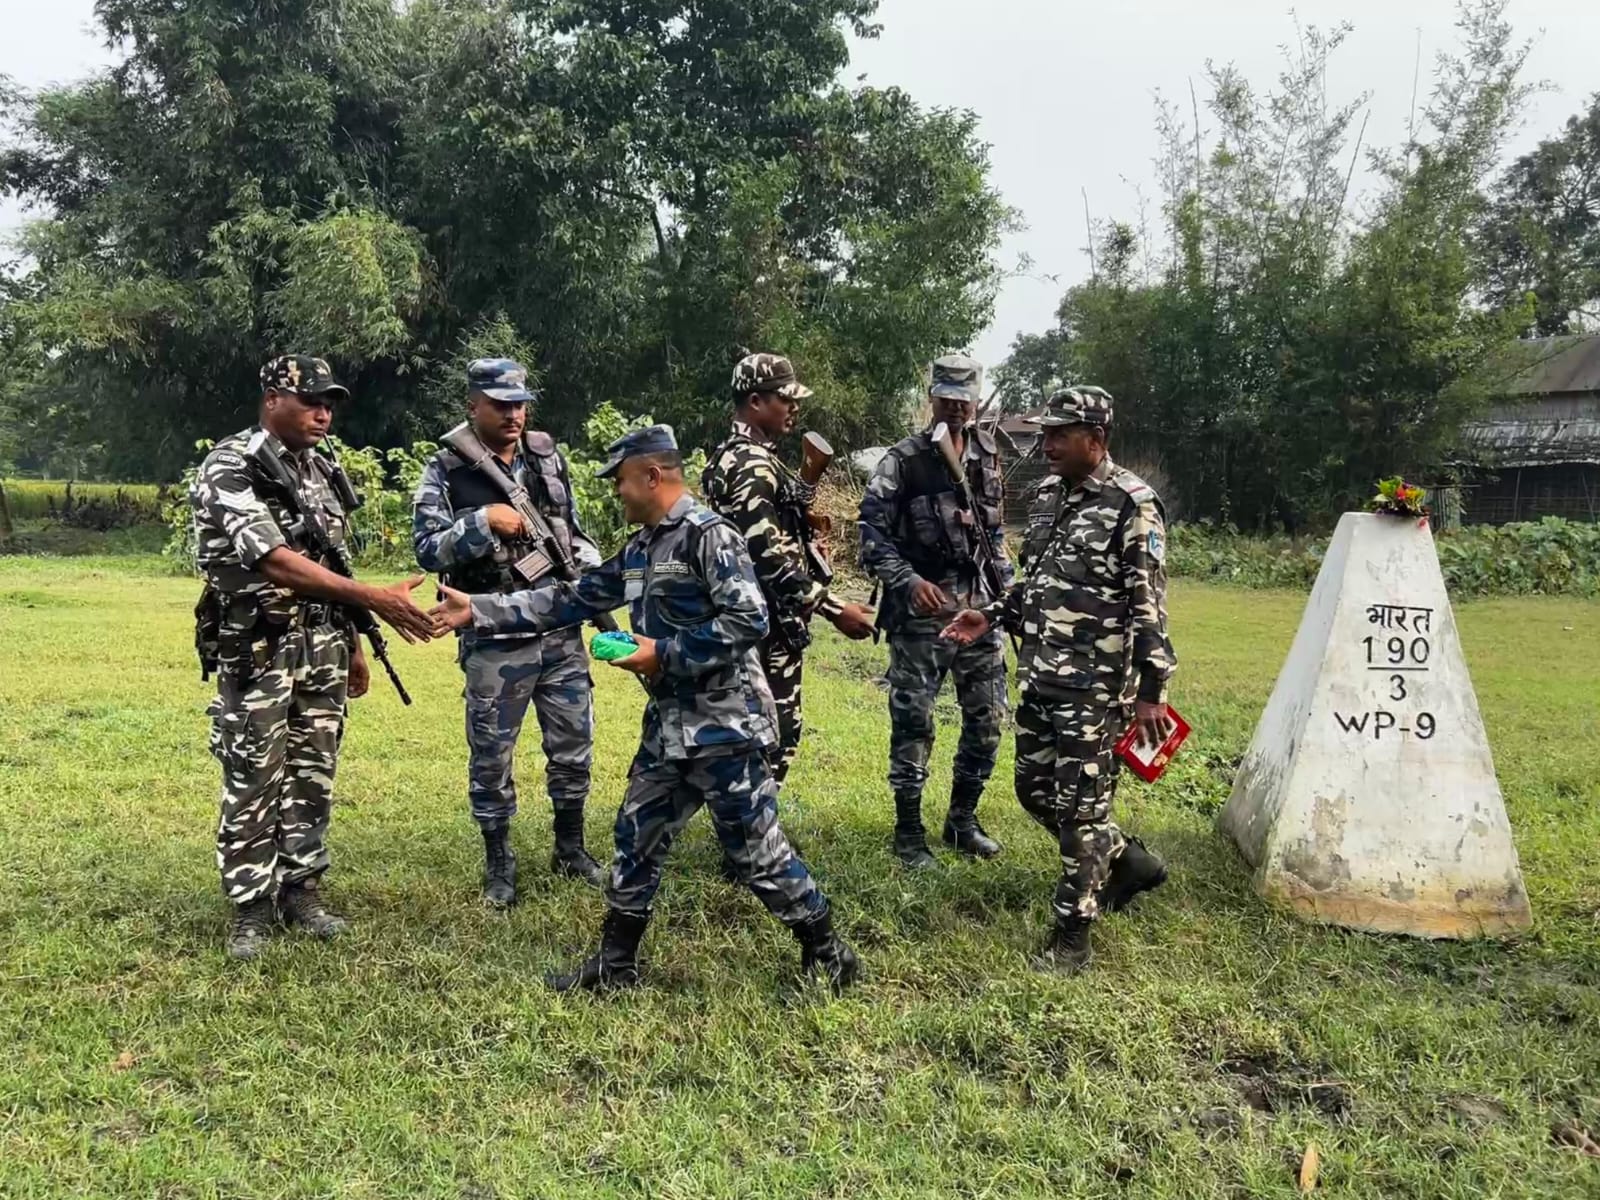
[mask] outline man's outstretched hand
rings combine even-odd
[[[463,629],[472,623],[471,595],[446,586],[441,582],[438,586],[441,602],[427,612],[428,617],[435,622],[441,632]]]
[[[967,609],[960,612],[939,634],[942,639],[953,641],[962,645],[966,645],[985,635],[990,627],[990,620],[981,613],[972,609]]]
[[[428,613],[415,604],[410,595],[423,581],[424,575],[418,574],[384,587],[375,589],[366,607],[390,626],[407,642],[423,642],[439,635],[441,631]]]

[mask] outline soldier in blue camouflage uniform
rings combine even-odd
[[[859,969],[854,954],[833,931],[830,906],[803,863],[795,856],[777,820],[776,792],[766,755],[776,740],[773,703],[759,664],[759,643],[769,630],[766,608],[742,539],[729,524],[686,492],[680,453],[670,427],[654,426],[628,434],[611,445],[600,477],[612,478],[628,519],[643,526],[617,555],[573,584],[558,583],[529,591],[470,597],[450,589],[435,615],[447,625],[485,632],[538,633],[577,624],[626,604],[639,649],[613,664],[638,673],[648,684],[640,741],[614,831],[616,849],[606,889],[608,910],[598,951],[569,973],[548,980],[556,990],[629,986],[638,980],[637,954],[669,847],[699,806],[709,806],[720,844],[747,886],[801,941],[803,968],[821,967],[836,990],[853,982]]]
[[[464,673],[469,804],[486,846],[482,896],[491,907],[506,908],[516,900],[516,859],[510,844],[510,823],[518,808],[513,770],[516,745],[530,702],[537,715],[546,762],[546,784],[553,810],[552,870],[600,888],[605,874],[584,847],[584,807],[589,793],[593,742],[592,683],[578,626],[538,635],[460,631],[457,657]],[[428,462],[413,501],[413,544],[417,563],[457,589],[474,594],[505,594],[525,585],[511,567],[533,547],[522,519],[482,471],[446,446]],[[570,556],[583,566],[599,565],[599,553],[579,528],[567,464],[549,434],[525,429],[528,407],[537,397],[527,389],[525,369],[508,359],[479,359],[468,365],[468,425],[479,441],[524,488]]]
[[[195,614],[203,673],[218,672],[218,693],[210,707],[212,752],[222,765],[223,781],[216,854],[224,893],[235,907],[227,953],[244,960],[258,955],[279,919],[327,939],[347,926],[324,905],[317,884],[330,863],[325,840],[347,699],[362,696],[369,686],[368,662],[340,606],[365,606],[411,641],[430,638],[435,625],[408,597],[422,576],[382,589],[344,578],[307,556],[302,523],[288,503],[272,489],[254,459],[263,452],[278,456],[298,483],[298,506],[322,513],[334,539],[342,545],[348,515],[343,497],[351,494],[336,462],[315,449],[327,435],[334,403],[349,398],[323,360],[297,354],[274,359],[263,368],[260,425],[222,439],[203,461],[190,491],[199,566],[207,584]]]
[[[1159,744],[1170,730],[1165,691],[1177,663],[1166,629],[1164,516],[1157,494],[1136,475],[1114,464],[1106,451],[1113,408],[1111,397],[1100,388],[1077,387],[1052,394],[1038,420],[1044,428],[1044,451],[1054,473],[1042,483],[1026,541],[1024,578],[1003,598],[975,611],[962,612],[943,633],[957,644],[993,634],[996,625],[1021,636],[1015,772],[1017,797],[1029,814],[1059,839],[1063,869],[1054,900],[1056,923],[1040,964],[1072,974],[1090,962],[1089,928],[1103,908],[1116,909],[1166,879],[1165,867],[1136,840],[1125,838],[1110,817],[1119,763],[1112,749],[1131,717],[1139,726],[1141,739]]]
[[[872,612],[862,605],[839,600],[812,570],[805,549],[811,534],[806,521],[815,491],[778,457],[773,443],[795,430],[800,404],[813,393],[799,381],[788,358],[762,352],[745,357],[735,366],[732,384],[736,412],[731,435],[711,454],[702,487],[705,502],[743,533],[768,610],[770,630],[761,647],[761,661],[777,710],[779,739],[774,755],[774,778],[781,789],[797,751],[802,731],[802,678],[804,651],[811,641],[810,619],[818,613],[854,640],[872,636]]]
[[[1001,850],[976,821],[977,806],[995,763],[1007,702],[1004,649],[997,631],[960,646],[938,639],[939,628],[960,608],[979,608],[998,598],[979,566],[980,543],[973,522],[982,520],[1001,559],[996,563],[1003,588],[1011,583],[1011,566],[998,549],[1002,544],[1002,482],[995,443],[987,433],[970,428],[980,396],[982,366],[964,355],[949,355],[933,363],[930,393],[934,423],[945,422],[955,438],[980,511],[971,515],[927,431],[902,440],[886,453],[870,480],[860,508],[861,560],[884,588],[879,623],[889,634],[890,782],[897,812],[893,848],[903,865],[916,870],[936,865],[926,843],[920,807],[934,735],[933,708],[946,674],[953,675],[961,716],[961,734],[954,762],[952,795],[942,839],[961,853],[988,859]]]

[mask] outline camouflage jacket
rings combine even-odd
[[[478,595],[472,599],[473,627],[480,632],[541,633],[579,623],[627,604],[634,632],[656,639],[661,671],[649,685],[639,754],[651,762],[742,752],[776,744],[776,718],[771,693],[760,666],[758,645],[768,632],[768,613],[742,538],[728,522],[686,494],[657,525],[636,531],[619,553],[572,584],[559,583],[504,595]]]
[[[816,611],[831,617],[843,608],[823,582],[812,576],[803,545],[808,499],[803,481],[778,458],[770,443],[746,423],[735,420],[732,435],[713,452],[701,486],[707,503],[743,533],[757,578],[769,608],[769,618],[775,631],[793,648],[802,648],[811,640],[806,622]]]
[[[913,615],[909,608],[910,587],[919,577],[938,585],[962,607],[979,607],[995,599],[977,567],[977,536],[964,509],[964,502],[927,430],[902,440],[884,455],[868,484],[860,506],[861,562],[884,587],[880,621],[889,631],[935,632],[951,615],[925,618]],[[969,429],[963,454],[965,468],[997,558],[1002,583],[1008,590],[1015,576],[1004,549],[1002,522],[1002,484],[997,451],[989,434]]]
[[[255,568],[266,555],[282,545],[299,552],[303,547],[296,533],[299,522],[273,490],[261,487],[257,471],[245,456],[259,437],[275,450],[299,483],[299,503],[308,510],[320,511],[335,543],[343,544],[347,534],[347,515],[330,480],[340,468],[331,459],[313,449],[292,455],[274,435],[253,427],[222,439],[204,459],[189,490],[195,536],[197,565],[209,584],[203,603],[216,602],[214,625],[207,637],[220,639],[220,647],[212,647],[222,674],[249,675],[251,658],[258,670],[270,656],[273,642],[291,625],[301,622],[322,624],[338,615],[327,604],[303,598],[270,580]]]
[[[508,542],[492,532],[485,511],[490,504],[506,502],[489,480],[449,449],[442,448],[427,462],[413,498],[413,550],[420,568],[439,574],[452,586],[472,593],[515,590],[518,584],[509,564],[527,552],[526,544]],[[567,463],[547,433],[526,432],[508,468],[582,568],[600,563],[599,551],[580,528]],[[465,641],[522,638],[522,634],[478,635],[462,630]]]
[[[1071,488],[1053,474],[1042,482],[1030,515],[1023,551],[1024,574],[1003,600],[984,609],[992,620],[1023,639],[1018,659],[1018,688],[1048,697],[1091,691],[1096,702],[1127,704],[1134,698],[1163,703],[1167,684],[1176,669],[1176,657],[1167,633],[1164,516],[1158,496],[1146,483],[1107,457],[1085,482]]]

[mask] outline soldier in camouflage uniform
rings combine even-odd
[[[1117,908],[1166,879],[1164,866],[1138,843],[1124,837],[1110,818],[1119,762],[1112,748],[1132,717],[1143,740],[1159,744],[1170,730],[1165,691],[1177,663],[1167,632],[1164,567],[1165,537],[1163,508],[1155,492],[1133,473],[1115,465],[1106,451],[1113,408],[1111,396],[1099,388],[1081,387],[1054,393],[1037,421],[1044,427],[1044,451],[1054,474],[1045,480],[1030,520],[1024,576],[1005,597],[977,611],[962,612],[942,634],[959,644],[992,634],[996,625],[1021,636],[1015,779],[1018,799],[1032,817],[1059,838],[1063,870],[1054,898],[1055,926],[1041,963],[1071,973],[1085,968],[1090,959],[1089,929],[1103,907]]]
[[[317,884],[330,863],[325,838],[347,699],[364,695],[369,683],[368,664],[341,606],[365,606],[410,640],[427,640],[435,625],[408,597],[422,576],[382,589],[347,579],[307,556],[301,520],[256,464],[261,454],[276,454],[298,483],[298,508],[322,513],[333,537],[342,544],[351,490],[336,462],[316,450],[330,426],[333,403],[349,397],[322,359],[298,355],[277,358],[263,367],[260,425],[225,438],[205,457],[190,491],[199,564],[207,585],[197,609],[197,643],[204,673],[218,672],[218,694],[210,706],[212,751],[224,770],[216,854],[224,893],[235,907],[227,952],[243,960],[257,956],[279,919],[327,939],[341,932],[347,923],[327,910]]]
[[[512,762],[529,703],[537,715],[546,762],[546,784],[553,810],[552,870],[600,888],[605,874],[584,847],[584,808],[589,791],[593,742],[592,686],[580,630],[575,626],[540,635],[459,632],[458,659],[464,673],[465,725],[469,751],[468,798],[485,845],[484,899],[491,907],[506,908],[516,899],[516,859],[510,845],[510,823],[518,807]],[[524,586],[511,567],[534,548],[520,516],[483,472],[446,446],[428,462],[413,501],[413,543],[417,563],[457,589],[474,594],[505,594]],[[568,466],[549,434],[525,429],[528,406],[537,396],[526,389],[526,370],[508,359],[479,359],[468,365],[468,425],[484,448],[497,456],[505,472],[523,487],[569,555],[582,566],[599,565],[599,553],[579,528]]]
[[[471,596],[445,588],[446,600],[434,613],[445,624],[488,632],[537,633],[574,625],[627,603],[639,649],[616,663],[648,682],[641,737],[614,830],[616,850],[606,888],[608,907],[598,951],[571,972],[548,980],[557,991],[627,986],[638,980],[637,954],[669,847],[699,806],[709,806],[720,844],[747,886],[801,941],[803,968],[821,967],[836,990],[853,982],[859,969],[854,954],[833,931],[829,904],[777,824],[776,794],[767,756],[776,739],[773,702],[759,664],[759,643],[768,631],[767,611],[742,539],[734,528],[687,493],[678,446],[669,426],[654,426],[628,434],[611,445],[600,477],[613,478],[627,518],[643,526],[617,555],[573,584],[557,583],[529,591]]]
[[[933,363],[930,393],[934,423],[944,422],[952,432],[980,511],[970,514],[927,430],[903,440],[885,454],[869,483],[860,507],[861,560],[884,588],[879,623],[889,634],[890,782],[897,810],[893,849],[903,865],[916,870],[936,865],[927,847],[921,813],[922,796],[934,735],[933,706],[947,674],[953,675],[961,716],[961,734],[954,762],[952,795],[942,839],[960,853],[988,859],[1001,849],[977,822],[976,809],[996,758],[1007,702],[1004,649],[997,630],[960,646],[937,638],[941,626],[960,608],[979,608],[999,598],[980,567],[976,522],[981,520],[999,557],[996,565],[1002,590],[1011,584],[1011,567],[1002,552],[1002,483],[995,441],[985,432],[968,428],[980,397],[981,365],[964,355],[949,355]]]
[[[751,354],[735,365],[732,384],[736,411],[731,435],[712,454],[702,482],[705,501],[744,534],[768,610],[770,630],[761,646],[761,662],[776,705],[779,737],[774,756],[774,779],[780,790],[795,756],[803,726],[801,689],[804,651],[811,641],[809,623],[813,614],[821,614],[849,638],[862,639],[872,635],[872,612],[864,606],[839,600],[811,570],[805,545],[812,535],[806,518],[816,491],[778,459],[773,442],[795,429],[800,403],[813,393],[798,381],[789,359],[773,354]]]

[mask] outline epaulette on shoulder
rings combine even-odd
[[[1154,489],[1131,471],[1119,466],[1114,469],[1108,481],[1122,490],[1137,504],[1159,502],[1159,497]]]
[[[975,439],[984,454],[992,457],[998,455],[998,445],[993,435],[985,429],[979,428],[975,430]]]
[[[706,526],[720,522],[724,519],[716,512],[708,507],[702,506],[696,506],[686,515],[689,523],[699,526]]]
[[[889,452],[901,457],[913,456],[923,451],[923,434],[911,434],[891,446]]]
[[[552,436],[547,432],[539,430],[524,432],[523,437],[524,446],[528,452],[540,457],[548,457],[556,452],[556,443]]]

